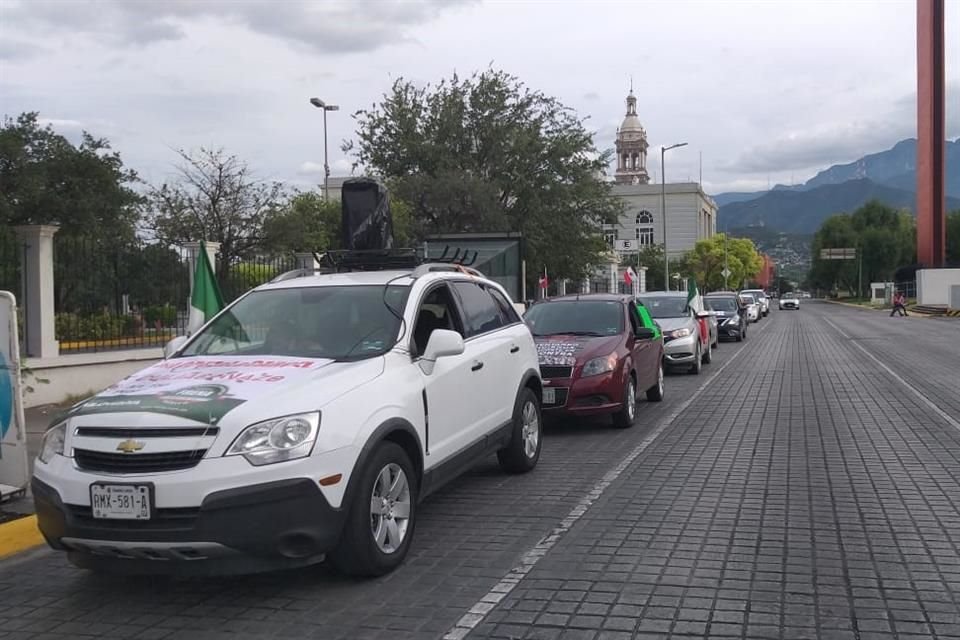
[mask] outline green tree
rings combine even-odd
[[[680,270],[683,275],[694,276],[702,290],[706,292],[720,290],[726,287],[730,289],[740,289],[743,284],[756,276],[762,267],[762,259],[752,240],[745,238],[728,237],[721,233],[696,243],[693,249],[686,254],[680,264]],[[730,273],[726,279],[722,276],[725,264]]]
[[[108,141],[83,132],[79,146],[75,146],[49,126],[40,126],[37,112],[22,114],[15,119],[5,118],[0,129],[0,227],[22,224],[58,224],[61,228],[60,235],[89,235],[121,242],[132,239],[138,218],[137,206],[142,199],[131,187],[139,181],[136,173],[124,167],[120,155],[112,151]]]
[[[178,179],[151,189],[148,197],[147,222],[158,238],[170,244],[181,244],[188,241],[206,240],[220,242],[217,274],[228,274],[229,267],[241,258],[259,250],[265,223],[285,204],[286,194],[281,184],[264,182],[255,178],[247,164],[235,155],[230,155],[221,149],[201,149],[194,153],[179,151],[181,162],[178,168]]]
[[[356,163],[387,179],[395,194],[410,206],[411,233],[415,242],[432,233],[512,231],[524,234],[530,286],[545,265],[552,278],[582,279],[606,248],[598,232],[599,223],[614,220],[623,207],[601,177],[610,153],[599,153],[582,121],[556,99],[528,88],[511,75],[491,69],[464,80],[456,76],[424,89],[399,78],[379,103],[354,115],[358,123],[357,142],[343,147],[354,156]]]
[[[870,282],[890,280],[898,268],[915,262],[916,235],[914,220],[908,213],[897,210],[878,201],[869,201],[851,214],[839,214],[828,218],[814,236],[810,280],[813,287],[833,291],[843,289],[862,297],[866,295]],[[821,250],[826,248],[852,248],[857,250],[857,260],[821,260]]]
[[[946,245],[945,250],[947,263],[956,266],[960,266],[960,210],[956,210],[949,213],[947,217],[946,228]]]

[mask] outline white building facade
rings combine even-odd
[[[652,184],[615,184],[612,188],[614,195],[624,201],[624,211],[617,223],[604,225],[603,232],[608,244],[621,254],[632,254],[645,247],[664,244],[664,218],[666,222],[666,246],[668,254],[672,257],[680,255],[692,249],[697,241],[710,238],[716,233],[717,205],[697,183],[670,183],[665,185],[666,217],[661,197],[661,186]]]

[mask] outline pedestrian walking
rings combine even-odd
[[[905,306],[906,298],[902,292],[898,291],[894,296],[893,301],[893,309],[889,317],[893,317],[897,313],[904,317],[908,315]]]

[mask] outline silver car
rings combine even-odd
[[[637,297],[660,327],[662,331],[664,344],[664,366],[668,369],[684,368],[695,374],[699,374],[703,365],[712,362],[712,337],[701,332],[701,320],[708,321],[711,317],[708,312],[697,313],[688,306],[686,292],[656,292],[642,294]]]
[[[741,292],[739,295],[741,302],[746,306],[747,312],[747,321],[755,323],[758,322],[761,316],[761,308],[760,304],[756,298],[752,293],[745,293]]]
[[[752,294],[760,306],[759,312],[762,317],[768,316],[770,309],[770,301],[763,289],[750,289],[741,291],[741,294]]]

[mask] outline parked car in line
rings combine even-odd
[[[530,472],[537,464],[541,449],[541,382],[536,345],[504,288],[472,269],[452,264],[421,264],[398,270],[391,266],[366,265],[362,271],[325,274],[291,272],[245,294],[189,338],[177,338],[168,347],[167,358],[75,406],[44,435],[32,482],[39,528],[49,544],[82,568],[130,573],[233,573],[308,565],[326,558],[346,573],[379,576],[401,564],[413,540],[419,500],[462,472],[482,456],[495,453],[508,473]]]
[[[704,303],[708,310],[712,312],[717,322],[720,337],[735,340],[740,342],[747,338],[747,310],[736,293],[732,292],[714,292],[704,296]]]
[[[795,310],[799,310],[800,306],[800,300],[793,292],[783,294],[785,295],[779,299],[779,309],[782,310],[790,309]]]
[[[564,296],[543,300],[532,305],[524,317],[536,341],[543,384],[543,407],[545,417],[563,414],[572,416],[611,415],[615,426],[623,428],[632,426],[636,418],[636,396],[642,391],[650,401],[660,401],[664,398],[663,342],[652,328],[646,327],[631,296],[612,294],[585,294]]]
[[[753,294],[745,293],[740,293],[739,296],[742,304],[745,305],[747,312],[747,321],[754,323],[759,322],[761,316],[759,303]]]
[[[759,312],[761,317],[766,317],[769,315],[770,307],[770,301],[765,291],[761,289],[749,289],[740,291],[743,294],[749,294],[753,295],[760,307]]]
[[[712,347],[709,334],[703,332],[700,319],[709,317],[709,313],[705,311],[697,313],[688,305],[686,292],[657,292],[640,294],[637,298],[646,308],[662,329],[664,344],[664,363],[668,369],[686,369],[695,374],[700,374],[703,365],[712,361]]]

